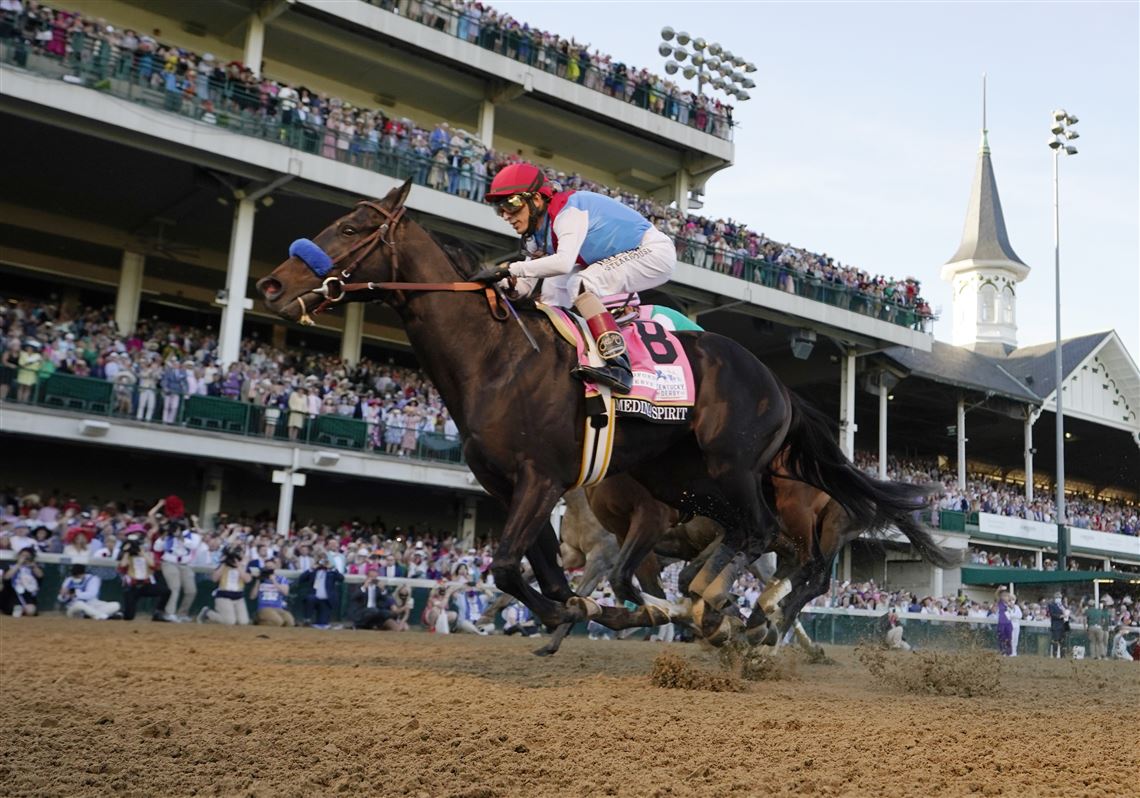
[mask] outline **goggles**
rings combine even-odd
[[[527,202],[529,194],[520,193],[509,196],[495,205],[500,216],[513,216],[520,212]]]

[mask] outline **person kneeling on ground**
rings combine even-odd
[[[880,621],[880,629],[884,634],[884,642],[888,648],[906,651],[910,651],[912,646],[903,639],[904,633],[901,621],[897,615],[897,608],[892,606]]]
[[[252,578],[245,568],[244,550],[240,545],[223,549],[221,565],[213,572],[212,578],[218,586],[214,593],[214,608],[203,607],[196,620],[201,623],[207,622],[227,625],[249,625],[250,620],[245,600],[245,588],[250,582]]]
[[[449,589],[448,596],[454,603],[458,614],[456,625],[457,631],[472,634],[487,635],[494,631],[493,623],[479,625],[480,618],[490,599],[490,590],[484,585],[480,585],[478,571],[473,570],[468,575],[465,583],[458,584]]]
[[[524,636],[538,635],[540,630],[530,610],[520,602],[516,601],[509,605],[503,610],[502,615],[504,622],[504,634],[509,635],[518,633]]]
[[[360,587],[351,591],[351,599],[350,615],[355,629],[380,629],[392,631],[398,630],[398,625],[392,617],[394,602],[381,585],[376,571],[370,571]]]
[[[25,547],[17,553],[15,563],[3,573],[4,589],[14,597],[11,601],[11,613],[13,617],[37,615],[37,604],[40,581],[44,576],[43,571],[35,561],[36,551],[35,547]]]
[[[58,599],[68,618],[86,617],[98,620],[106,620],[114,616],[122,617],[119,603],[103,601],[98,598],[102,583],[100,577],[86,573],[86,567],[82,564],[76,564],[71,567],[70,576],[62,582]]]
[[[274,560],[268,560],[257,574],[250,591],[256,596],[256,623],[260,625],[280,627],[293,627],[295,623],[294,616],[287,610],[287,600],[290,588],[287,578],[275,573],[278,563]]]
[[[402,585],[394,592],[392,609],[393,619],[399,631],[408,631],[411,614],[414,608],[414,600],[412,596],[411,589],[406,585]]]
[[[170,596],[170,590],[155,580],[153,561],[149,553],[143,550],[143,542],[145,538],[145,529],[140,525],[136,524],[127,527],[127,534],[118,563],[118,568],[123,586],[123,619],[129,621],[134,619],[139,597],[150,597],[156,599],[152,620],[162,622],[168,620],[164,607]]]

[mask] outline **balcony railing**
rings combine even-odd
[[[140,388],[136,385],[121,385],[102,379],[27,369],[0,367],[0,382],[10,389],[5,401],[184,429],[219,432],[239,436],[354,450],[379,456],[401,457],[458,465],[464,464],[460,437],[333,414],[311,415],[275,406],[264,406],[217,396],[175,395],[171,400],[161,388]]]
[[[193,120],[394,177],[481,203],[491,178],[476,174],[473,162],[435,160],[426,148],[416,151],[405,138],[393,149],[384,137],[350,133],[300,119],[279,109],[271,113],[263,106],[256,86],[239,81],[188,80],[165,73],[158,62],[142,59],[135,53],[112,53],[108,47],[96,50],[94,41],[60,59],[34,50],[21,40],[0,41],[0,58],[3,62]],[[677,238],[677,252],[680,261],[918,330],[929,332],[933,317],[884,297],[867,294],[838,283],[817,279],[806,273],[758,258],[742,257],[701,241]]]

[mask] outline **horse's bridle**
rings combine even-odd
[[[402,204],[391,211],[372,201],[362,200],[356,206],[365,206],[378,213],[385,221],[331,262],[335,266],[356,254],[352,261],[338,273],[326,277],[314,292],[324,298],[310,313],[306,307],[303,294],[296,299],[301,308],[300,323],[311,326],[315,323],[312,317],[343,300],[350,293],[365,291],[392,290],[397,292],[410,291],[441,291],[464,292],[484,291],[492,316],[498,321],[506,321],[508,313],[494,287],[477,282],[462,282],[425,283],[390,281],[349,283],[350,277],[363,260],[381,243],[391,248],[391,274],[396,277],[398,266],[398,254],[394,242],[394,235],[399,224],[403,220],[406,209]]]

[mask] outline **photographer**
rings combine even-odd
[[[394,603],[381,584],[376,571],[370,571],[360,587],[352,590],[350,601],[350,614],[355,629],[382,629],[396,632],[400,628],[392,616]]]
[[[67,617],[86,617],[98,620],[105,620],[119,614],[120,604],[116,602],[108,602],[98,599],[102,581],[97,575],[87,573],[84,565],[76,564],[71,567],[70,576],[62,583],[58,598],[60,603],[65,609]]]
[[[135,524],[128,527],[118,562],[118,567],[123,585],[123,619],[129,621],[134,619],[136,612],[138,599],[142,597],[156,598],[152,620],[157,621],[166,621],[167,617],[163,608],[170,597],[170,590],[164,586],[160,586],[155,579],[153,563],[149,554],[143,550],[145,531],[141,525]]]
[[[218,584],[214,592],[214,608],[203,607],[196,619],[200,622],[207,622],[225,625],[249,625],[250,620],[245,600],[245,589],[252,577],[245,568],[244,549],[240,544],[225,548],[222,555],[222,564],[212,573],[212,579]]]
[[[12,617],[31,616],[37,615],[37,603],[39,588],[39,582],[44,576],[43,571],[35,561],[36,553],[35,546],[19,549],[15,562],[3,573],[4,590],[8,595],[5,604],[11,607]]]
[[[172,594],[166,605],[166,612],[170,621],[189,621],[189,612],[197,593],[195,574],[191,566],[203,541],[201,537],[188,525],[181,500],[174,495],[159,501],[148,513],[148,517],[156,533],[153,546],[163,577]],[[160,513],[166,511],[165,517]]]
[[[275,573],[279,563],[269,559],[255,575],[252,591],[257,600],[255,621],[259,625],[282,627],[292,627],[296,624],[294,618],[287,608],[287,600],[290,590],[287,578]]]
[[[398,631],[407,631],[409,628],[410,619],[414,606],[414,600],[412,596],[411,589],[406,585],[402,585],[398,587],[393,596],[393,604],[392,608],[393,618]]]
[[[305,571],[301,576],[298,584],[303,593],[306,613],[314,628],[328,629],[334,603],[339,604],[340,594],[340,587],[344,577],[336,570],[331,568],[328,556],[322,553],[317,561],[315,570]]]

